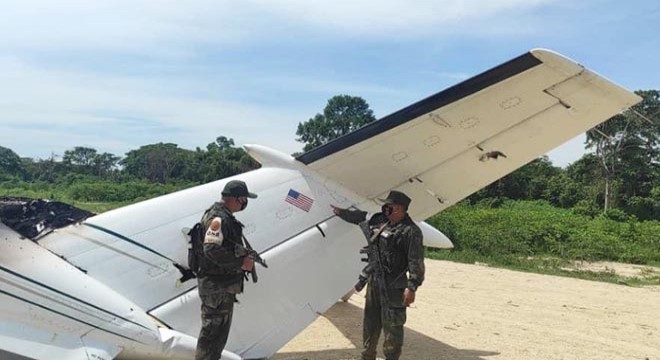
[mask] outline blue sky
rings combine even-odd
[[[570,57],[631,90],[660,88],[660,1],[479,0],[335,1],[273,0],[211,1],[66,0],[54,1],[18,0],[3,3],[0,15],[0,146],[11,148],[21,156],[45,158],[80,145],[119,155],[143,145],[158,142],[173,142],[185,148],[203,147],[220,135],[234,138],[237,144],[257,143],[291,153],[303,147],[295,139],[296,125],[321,111],[328,98],[341,93],[364,97],[379,118],[536,47],[549,48]],[[549,154],[555,163],[562,166],[580,157],[584,150],[580,137]]]

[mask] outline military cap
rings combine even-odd
[[[240,197],[257,198],[256,194],[249,192],[247,186],[245,182],[238,180],[232,180],[227,183],[224,188],[221,194],[226,197],[233,197],[235,198]]]
[[[379,199],[383,202],[387,204],[398,204],[403,206],[407,208],[410,204],[411,200],[408,196],[401,192],[392,190],[389,194],[387,198],[383,199]]]

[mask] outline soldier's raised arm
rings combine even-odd
[[[340,208],[333,205],[330,206],[333,208],[333,213],[345,221],[356,225],[366,220],[367,212],[359,210],[352,210]]]

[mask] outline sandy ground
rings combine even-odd
[[[427,259],[427,280],[418,292],[416,303],[409,309],[402,359],[514,360],[519,359],[637,359],[660,360],[660,287],[633,288],[627,286],[527,273]],[[362,311],[364,304],[364,292],[352,296],[347,303],[338,303],[278,352],[273,359],[280,360],[320,360],[359,359]]]

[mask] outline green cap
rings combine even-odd
[[[242,181],[238,180],[232,180],[227,183],[224,188],[221,194],[226,197],[233,197],[235,198],[240,197],[257,198],[257,195],[249,192],[246,183]]]
[[[381,201],[387,204],[398,204],[403,206],[407,208],[410,204],[411,200],[408,196],[401,192],[397,191],[390,191],[387,198],[385,199],[378,199]]]

